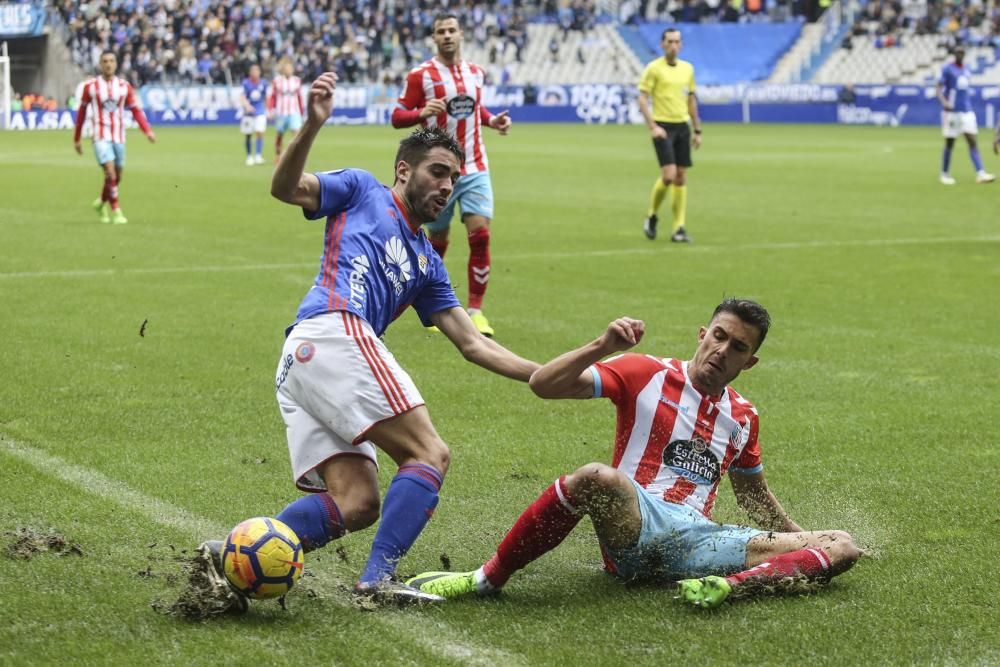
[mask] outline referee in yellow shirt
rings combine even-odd
[[[685,227],[686,203],[686,169],[692,166],[691,147],[698,148],[701,143],[701,126],[695,92],[694,68],[690,63],[677,57],[681,48],[681,34],[677,28],[667,28],[660,41],[665,56],[649,63],[643,72],[639,85],[638,105],[651,134],[662,173],[653,186],[650,205],[644,228],[647,239],[656,239],[657,213],[665,195],[670,194],[673,223],[671,242],[691,242]]]

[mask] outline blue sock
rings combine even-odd
[[[251,156],[251,136],[246,134],[245,139],[245,147],[246,153],[248,157]]]
[[[970,157],[977,171],[977,173],[983,170],[983,166],[981,158],[977,147],[973,148],[970,148],[969,153],[970,153]]]
[[[429,520],[438,502],[438,494],[443,478],[435,468],[422,464],[409,464],[400,467],[387,492],[383,504],[382,519],[375,536],[371,553],[360,581],[364,583],[372,583],[389,578],[394,574],[398,563],[415,541]]]
[[[256,140],[256,152],[257,156],[262,154],[263,142],[263,138],[259,136]]]
[[[342,536],[345,530],[341,513],[334,500],[328,493],[317,493],[301,497],[287,506],[276,518],[286,524],[297,534],[303,545],[303,550],[307,552],[323,546],[329,542]]]
[[[946,174],[949,172],[951,155],[952,149],[946,146],[944,149],[942,159],[942,173]]]

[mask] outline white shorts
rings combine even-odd
[[[336,311],[304,320],[295,326],[286,339],[278,365],[275,384],[278,403],[285,422],[294,482],[303,491],[324,491],[326,487],[316,468],[337,455],[362,455],[377,463],[374,445],[364,437],[371,426],[425,404],[412,380],[365,321],[350,312]]]
[[[267,124],[267,115],[245,115],[241,118],[240,127],[241,133],[247,135],[255,133],[265,133]]]
[[[974,112],[956,112],[942,111],[942,133],[945,138],[956,138],[963,134],[970,134],[974,135],[978,132],[976,116]]]

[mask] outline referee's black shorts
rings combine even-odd
[[[654,139],[653,142],[660,166],[673,165],[687,168],[693,165],[691,154],[691,132],[689,124],[685,122],[677,123],[661,122],[657,121],[657,125],[665,130],[667,134],[667,139]]]

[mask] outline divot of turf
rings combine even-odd
[[[51,552],[61,556],[70,555],[84,556],[84,552],[80,546],[67,540],[63,535],[52,529],[46,532],[39,531],[31,528],[22,527],[12,531],[7,531],[6,535],[13,538],[12,542],[6,546],[5,553],[8,558],[16,559],[29,560],[42,553]]]

